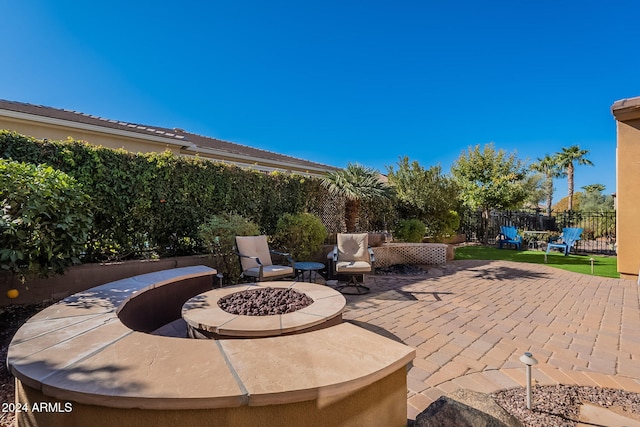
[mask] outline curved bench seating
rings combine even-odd
[[[88,425],[100,426],[140,425],[218,425],[233,426],[256,425],[341,425],[406,425],[406,366],[415,356],[413,349],[348,323],[306,333],[257,339],[202,340],[162,336],[148,333],[179,318],[181,304],[195,295],[211,289],[216,271],[203,265],[151,273],[102,285],[71,296],[37,314],[20,328],[9,347],[7,363],[16,380],[16,401],[27,409],[16,414],[18,425],[43,426]],[[50,404],[44,412],[31,410],[44,402]]]

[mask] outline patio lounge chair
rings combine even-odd
[[[375,259],[373,251],[368,245],[368,233],[363,233],[359,234],[353,233],[348,234],[340,232],[337,236],[337,244],[334,248],[333,255],[333,266],[335,274],[349,276],[349,280],[346,284],[336,287],[338,291],[348,294],[363,294],[369,292],[369,288],[364,285],[364,278],[365,274],[375,274],[375,268],[374,267]],[[362,276],[362,285],[358,280],[358,276]]]
[[[518,250],[521,249],[522,243],[522,236],[518,235],[517,227],[511,226],[500,226],[501,232],[498,237],[499,250],[503,248],[503,244],[510,244],[514,245],[514,248]]]
[[[563,232],[558,238],[552,239],[548,242],[546,253],[548,254],[552,248],[557,248],[563,250],[565,257],[570,253],[572,247],[574,247],[576,242],[581,239],[582,228],[563,228]]]
[[[256,281],[273,280],[295,276],[294,269],[294,261],[289,254],[276,251],[269,249],[266,236],[236,236],[236,243],[242,271],[242,276],[252,278]],[[288,261],[289,265],[274,265],[271,256],[272,253],[286,257]]]

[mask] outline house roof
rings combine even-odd
[[[335,167],[252,147],[192,133],[181,129],[139,124],[123,121],[104,118],[75,111],[0,99],[0,115],[46,123],[71,126],[79,125],[108,133],[114,133],[153,140],[180,147],[183,154],[194,155],[200,154],[207,157],[219,158],[224,161],[249,165],[266,163],[276,169],[278,165],[285,169],[306,170],[311,173],[319,173],[339,169]]]
[[[616,120],[621,121],[632,120],[640,118],[640,97],[633,97],[635,98],[630,98],[619,100],[614,103],[611,108],[612,113],[616,119]]]

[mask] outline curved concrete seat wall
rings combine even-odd
[[[181,318],[182,305],[191,298],[212,289],[216,271],[212,269],[212,275],[181,278],[162,283],[155,284],[153,287],[147,288],[142,292],[138,292],[130,296],[117,310],[117,314],[123,324],[134,330],[149,333],[161,327]]]
[[[50,404],[48,411],[21,411],[16,414],[18,425],[57,427],[71,425],[118,426],[135,424],[161,426],[187,425],[264,426],[299,425],[315,426],[406,425],[406,366],[416,354],[413,349],[348,323],[302,334],[257,339],[201,340],[153,335],[141,331],[155,328],[166,314],[157,314],[148,304],[171,310],[199,286],[209,286],[216,270],[199,266],[153,273],[107,284],[76,294],[40,312],[21,327],[10,345],[7,362],[16,379],[17,402],[31,408],[40,404]],[[154,320],[144,321],[147,314]]]

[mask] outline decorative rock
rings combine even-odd
[[[416,417],[414,427],[522,427],[521,422],[508,413],[493,400],[489,395],[467,390],[459,390],[449,396],[442,396]]]

